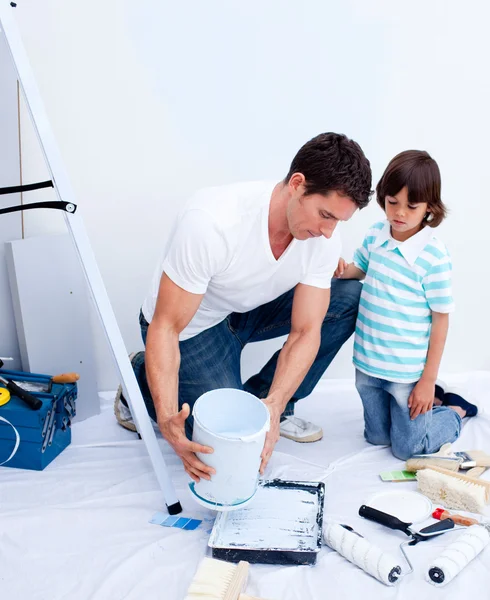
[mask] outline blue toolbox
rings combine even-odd
[[[0,369],[0,466],[37,470],[42,470],[71,443],[71,421],[76,412],[77,382],[57,383],[57,379],[47,375]]]

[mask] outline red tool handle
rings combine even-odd
[[[432,514],[433,518],[441,520],[450,519],[455,523],[464,526],[469,526],[480,523],[476,519],[457,514],[453,514],[447,511],[442,508],[437,508]]]

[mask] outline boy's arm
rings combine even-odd
[[[335,278],[362,280],[364,279],[368,270],[370,253],[368,240],[370,239],[369,232],[364,239],[363,243],[354,253],[353,262],[349,264],[341,257],[334,275]]]
[[[444,313],[432,312],[432,325],[426,364],[421,378],[415,387],[409,399],[408,406],[410,410],[410,416],[413,421],[419,414],[423,414],[432,408],[435,390],[435,384],[437,377],[447,336],[449,321],[449,313]]]
[[[340,258],[339,261],[338,266],[333,276],[337,278],[348,279],[352,279],[361,280],[365,278],[365,272],[360,269],[353,263],[347,264],[343,258]]]

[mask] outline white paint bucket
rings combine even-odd
[[[202,395],[196,402],[193,409],[194,424],[193,441],[214,448],[213,454],[196,454],[202,461],[216,470],[210,481],[201,478],[200,483],[191,483],[190,488],[198,502],[216,510],[234,510],[242,507],[252,499],[257,489],[262,452],[266,435],[270,426],[270,416],[266,405],[256,397],[249,393],[241,390],[224,388],[210,391]]]

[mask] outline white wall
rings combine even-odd
[[[136,316],[177,207],[193,190],[206,185],[258,178],[280,179],[285,175],[292,157],[301,144],[320,131],[343,131],[359,142],[372,162],[375,183],[392,155],[407,148],[427,149],[441,165],[444,198],[452,212],[440,230],[454,257],[454,286],[458,309],[453,318],[442,370],[454,372],[490,368],[489,325],[486,314],[488,282],[483,240],[490,218],[486,176],[490,135],[488,69],[489,44],[487,31],[490,9],[485,1],[427,0],[400,4],[384,0],[334,2],[269,0],[189,2],[96,0],[22,0],[15,13],[100,266],[129,351],[141,346]],[[350,258],[368,226],[382,215],[374,203],[342,227],[346,257]],[[351,377],[350,348],[345,347],[327,375],[331,377]],[[257,368],[273,348],[247,347],[245,374]],[[114,375],[105,350],[99,356],[101,388],[114,388]],[[33,138],[24,127],[24,155],[33,172],[40,169]],[[34,213],[28,217],[26,233],[33,236],[53,227],[53,223]]]
[[[20,171],[20,164],[18,118],[18,98],[16,73],[11,63],[9,51],[4,39],[0,35],[0,183],[0,187],[7,187],[19,185],[21,176]],[[5,258],[5,242],[13,238],[20,238],[22,234],[22,221],[21,212],[0,215],[0,357],[12,357],[13,361],[6,362],[5,369],[20,369],[20,354],[9,284],[7,266]],[[0,195],[0,208],[18,205],[21,201],[21,193]]]

